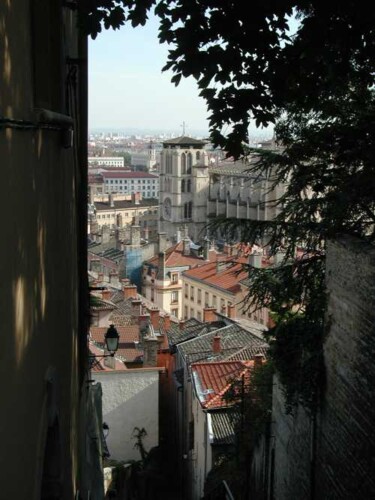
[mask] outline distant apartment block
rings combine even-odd
[[[88,157],[88,162],[89,166],[103,166],[114,167],[119,168],[117,167],[123,168],[124,166],[124,158],[122,157]]]
[[[159,177],[156,175],[144,172],[102,172],[105,193],[111,193],[132,194],[138,192],[142,194],[142,198],[159,198]]]

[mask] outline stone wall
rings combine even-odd
[[[302,408],[298,408],[294,417],[285,415],[282,391],[276,380],[273,397],[273,443],[274,463],[270,477],[270,498],[276,500],[302,500],[309,499],[350,500],[375,498],[375,434],[373,429],[375,420],[375,393],[374,389],[375,369],[374,361],[375,349],[374,327],[375,323],[375,247],[353,238],[345,236],[327,244],[327,287],[329,295],[327,318],[327,323],[330,327],[324,346],[324,353],[326,372],[326,384],[320,410],[317,415],[316,438],[313,432],[311,419]]]
[[[318,428],[318,465],[316,482],[317,488],[317,498],[343,499],[375,498],[375,435],[374,431],[375,415],[375,392],[374,388],[375,370],[374,358],[375,352],[375,248],[353,238],[343,237],[336,241],[328,244],[327,261],[327,285],[329,292],[328,317],[331,324],[330,331],[324,347],[327,382],[324,403]]]

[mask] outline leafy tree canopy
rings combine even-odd
[[[352,0],[326,1],[255,0],[245,7],[241,1],[217,0],[160,0],[82,0],[80,4],[83,27],[94,39],[103,28],[117,28],[129,21],[134,26],[144,25],[151,10],[160,18],[159,39],[171,45],[167,63],[163,69],[172,69],[174,75],[172,81],[177,85],[182,77],[194,76],[210,111],[210,126],[214,142],[236,156],[242,154],[242,143],[247,142],[249,121],[253,118],[259,127],[275,122],[282,109],[293,103],[299,111],[311,112],[322,99],[327,107],[334,96],[344,95],[353,85],[368,88],[374,84],[375,46],[375,12],[370,3]],[[299,21],[297,33],[291,34],[290,21],[293,16]],[[230,132],[225,137],[221,132],[223,126],[230,124]]]

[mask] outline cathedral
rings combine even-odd
[[[161,156],[160,167],[160,232],[164,232],[172,243],[179,241],[181,232],[187,230],[187,235],[196,243],[204,239],[206,220],[209,183],[208,164],[208,155],[204,148],[206,142],[185,136],[163,142]]]

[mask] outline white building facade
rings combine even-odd
[[[102,176],[104,181],[104,192],[109,193],[132,194],[137,192],[141,193],[143,198],[159,198],[159,178],[157,175],[144,172],[102,172]]]
[[[103,166],[120,168],[124,168],[124,158],[122,157],[88,157],[88,162],[89,166]]]

